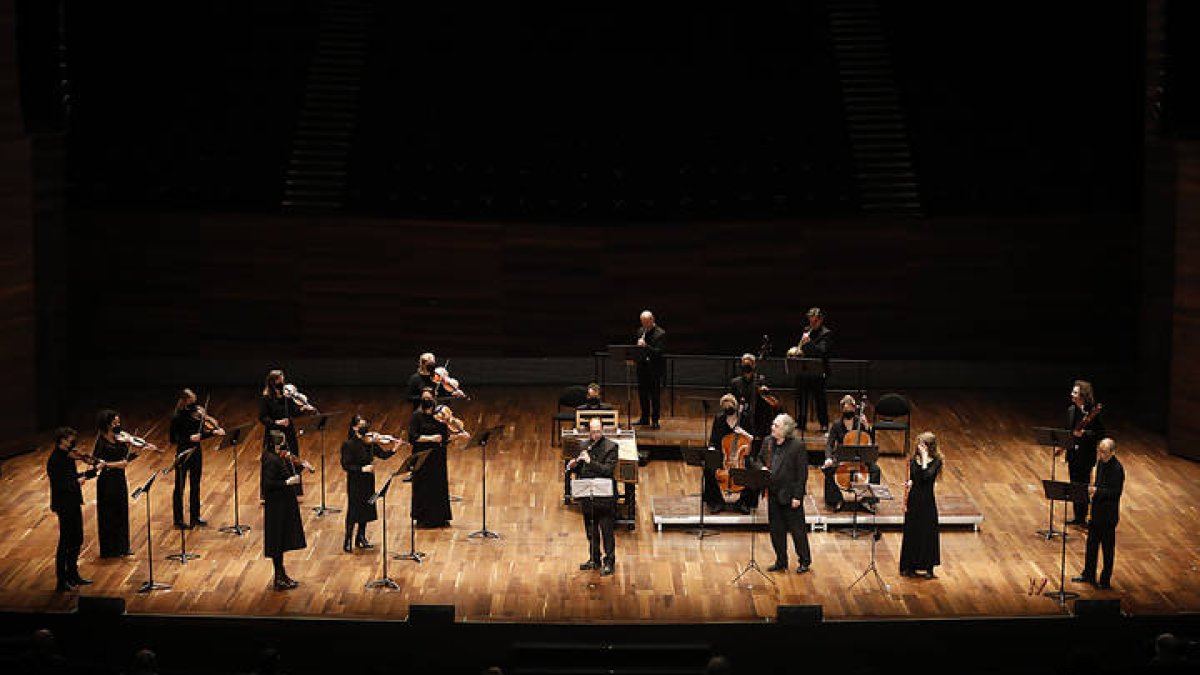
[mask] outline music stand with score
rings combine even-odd
[[[617,344],[608,345],[606,349],[613,361],[623,361],[626,369],[625,383],[627,404],[627,421],[632,429],[633,410],[632,405],[632,382],[634,375],[634,369],[643,349],[635,344]],[[650,411],[644,411],[647,415]]]
[[[1042,480],[1045,496],[1050,501],[1073,501],[1087,499],[1088,484],[1083,483],[1073,483],[1061,481]],[[1060,560],[1060,586],[1058,591],[1051,591],[1043,593],[1047,597],[1056,598],[1060,606],[1065,606],[1067,600],[1080,597],[1078,593],[1070,592],[1065,590],[1065,565],[1066,537],[1062,537]],[[1066,509],[1064,504],[1063,513],[1063,528],[1066,529]]]
[[[838,448],[835,455],[839,462],[861,462],[865,464],[877,464],[879,455],[879,445],[871,445],[844,445]],[[859,501],[860,493],[854,487],[855,485],[852,474],[849,489],[855,496],[855,507],[852,513],[852,530],[846,534],[853,539],[857,539],[859,535],[857,527],[859,504],[864,502]],[[864,483],[869,481],[869,468],[868,475]]]
[[[1057,457],[1066,449],[1072,446],[1076,440],[1071,430],[1066,429],[1043,427],[1034,427],[1035,440],[1039,446],[1051,448],[1050,458],[1051,466],[1051,475],[1049,480],[1056,481]],[[1043,536],[1046,540],[1050,540],[1057,536],[1061,536],[1065,539],[1069,537],[1065,525],[1063,530],[1055,530],[1054,516],[1055,500],[1049,500],[1049,510],[1048,525],[1046,529],[1037,530],[1037,534]]]
[[[714,448],[701,448],[683,447],[681,451],[686,465],[701,468],[699,503],[699,527],[687,531],[691,534],[696,534],[698,539],[720,535],[719,531],[705,529],[704,522],[704,471],[709,470],[714,471],[724,466],[724,457],[721,451]]]
[[[762,490],[768,486],[770,482],[771,472],[766,469],[759,469],[731,468],[730,473],[730,478],[733,484],[740,485],[745,489],[757,490],[762,496]],[[745,575],[752,570],[776,587],[777,583],[767,575],[758,564],[755,557],[757,514],[758,506],[751,510],[752,517],[751,532],[751,557],[747,564],[731,582],[735,584]],[[746,589],[753,589],[753,584],[747,584]],[[760,498],[769,498],[767,495]]]
[[[238,463],[240,446],[243,436],[248,436],[247,431],[254,425],[250,424],[245,424],[227,430],[227,434],[222,439],[218,446],[218,450],[229,448],[233,467],[233,498],[234,524],[219,528],[220,532],[241,536],[247,531],[251,529],[249,525],[241,525],[239,519],[239,492]]]

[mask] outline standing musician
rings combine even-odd
[[[1092,384],[1088,381],[1076,380],[1070,394],[1072,404],[1067,411],[1067,428],[1073,430],[1074,443],[1066,452],[1070,483],[1088,483],[1097,460],[1097,445],[1100,439],[1105,438],[1105,428],[1100,416],[1099,406],[1096,402]],[[1073,518],[1068,524],[1084,526],[1086,522],[1088,503],[1087,498],[1073,503]],[[1097,413],[1084,425],[1084,420],[1093,412]]]
[[[732,394],[724,394],[720,400],[721,412],[714,417],[709,439],[709,449],[718,450],[722,448],[724,439],[731,434],[736,434],[752,440],[752,434],[741,427],[737,398]],[[719,484],[715,469],[705,467],[703,471],[703,500],[712,513],[719,513],[724,510],[726,503]],[[726,468],[737,468],[732,465]],[[736,438],[731,440],[736,442]]]
[[[808,325],[797,345],[788,350],[787,356],[807,358],[820,358],[823,363],[822,372],[816,376],[797,374],[796,387],[799,404],[799,427],[807,428],[809,403],[815,404],[818,422],[822,433],[826,432],[829,425],[829,420],[826,397],[826,382],[829,372],[828,360],[832,344],[832,332],[824,323],[825,317],[823,312],[818,306],[808,309],[807,315]]]
[[[943,466],[944,458],[933,433],[926,431],[917,436],[915,450],[908,464],[909,477],[905,484],[903,533],[899,564],[901,576],[917,576],[917,572],[923,570],[926,578],[935,579],[934,567],[940,565],[940,545],[938,523],[938,512],[934,488]]]
[[[831,425],[828,432],[825,454],[825,460],[821,468],[825,475],[824,488],[824,500],[826,505],[836,511],[840,511],[844,506],[844,498],[841,489],[836,480],[837,469],[840,463],[836,454],[843,444],[845,436],[856,429],[867,432],[874,444],[875,433],[865,414],[858,414],[858,404],[852,395],[844,395],[840,402],[841,419]],[[876,462],[864,462],[867,466],[870,483],[877,484],[881,482],[881,472]],[[874,511],[872,506],[863,504],[865,510]]]
[[[378,518],[376,506],[369,501],[375,491],[373,459],[377,457],[381,459],[389,458],[395,454],[395,449],[383,450],[381,443],[391,441],[370,432],[370,420],[357,414],[352,416],[347,440],[341,445],[341,465],[347,476],[347,501],[343,550],[347,553],[352,553],[352,532],[357,524],[357,535],[353,540],[355,546],[366,549],[373,548],[366,535],[366,524]]]
[[[615,563],[615,539],[614,532],[615,510],[615,496],[601,497],[585,497],[580,501],[589,548],[589,559],[578,568],[585,571],[600,568],[602,576],[613,575]],[[568,463],[567,469],[581,479],[613,478],[618,458],[618,447],[616,443],[604,437],[602,421],[593,418],[589,423],[589,444],[584,447],[579,456]],[[601,559],[601,543],[603,543],[604,557]]]
[[[259,407],[259,420],[264,426],[263,444],[265,450],[271,450],[274,436],[270,431],[278,431],[282,433],[290,453],[295,456],[299,457],[299,444],[293,418],[316,411],[315,407],[294,397],[285,394],[285,373],[281,370],[270,370],[266,376]],[[294,488],[297,495],[303,495],[303,485],[297,480]]]
[[[1073,582],[1094,584],[1101,589],[1110,589],[1115,555],[1115,533],[1119,520],[1119,506],[1125,480],[1123,465],[1116,457],[1116,442],[1110,438],[1104,438],[1097,446],[1098,460],[1095,471],[1095,483],[1088,488],[1093,505],[1087,537],[1084,568],[1078,577],[1072,578]],[[1098,552],[1103,547],[1103,567],[1097,585],[1096,578]]]
[[[640,416],[635,425],[650,425],[652,429],[660,428],[661,396],[661,387],[665,374],[665,339],[666,331],[657,325],[653,313],[644,309],[639,318],[641,324],[636,342],[641,351],[637,361],[637,370]]]
[[[176,447],[176,457],[186,452],[191,452],[181,462],[177,460],[175,471],[175,482],[172,500],[175,527],[179,529],[190,529],[208,524],[200,516],[200,487],[203,465],[201,440],[215,436],[224,436],[225,432],[213,418],[209,417],[203,407],[199,406],[196,395],[192,390],[185,388],[180,393],[170,427],[170,440]],[[185,483],[190,483],[189,496],[189,508],[190,522],[185,522],[183,516],[183,493]]]
[[[285,569],[283,556],[286,551],[306,548],[307,544],[299,509],[295,487],[301,482],[296,464],[312,469],[290,453],[286,434],[279,430],[271,430],[266,433],[271,437],[265,445],[261,458],[260,489],[265,501],[264,516],[264,556],[272,559],[274,571],[272,586],[274,590],[288,590],[296,587],[300,584],[288,576]]]
[[[766,441],[764,450],[765,462],[755,462],[762,468],[769,468],[771,472],[768,488],[768,514],[770,534],[776,560],[767,571],[784,571],[788,569],[787,536],[791,535],[799,563],[796,573],[805,573],[809,571],[812,560],[807,538],[803,503],[806,492],[807,470],[807,454],[795,434],[796,423],[790,415],[779,413],[772,422],[770,436]]]
[[[429,454],[419,470],[413,473],[411,517],[416,520],[419,527],[428,528],[446,527],[452,519],[449,496],[447,458],[447,445],[452,437],[470,437],[461,427],[452,431],[436,401],[433,388],[424,388],[421,393],[420,406],[412,416],[409,426],[409,439],[413,446],[413,453],[429,450]]]
[[[417,371],[412,374],[407,383],[407,398],[412,403],[415,411],[419,406],[421,398],[421,391],[426,388],[432,389],[436,399],[449,396],[458,397],[466,397],[465,393],[460,389],[449,390],[435,379],[436,359],[434,353],[424,353],[419,356]]]
[[[739,405],[739,426],[752,435],[751,457],[758,458],[765,437],[769,434],[774,408],[763,396],[769,389],[764,376],[756,373],[757,357],[749,352],[741,356],[741,375],[731,380],[729,388]],[[758,506],[758,491],[744,487],[735,506],[741,513],[747,514]]]
[[[130,447],[135,445],[146,449],[157,450],[156,446],[124,432],[118,411],[105,409],[98,414],[97,423],[99,433],[93,453],[94,458],[103,461],[97,481],[97,520],[100,557],[107,558],[132,555],[129,542],[129,492],[124,468],[138,456]]]
[[[81,577],[78,568],[78,558],[84,539],[82,516],[82,484],[88,479],[96,477],[98,468],[103,468],[105,462],[92,459],[93,467],[84,472],[77,472],[75,449],[78,433],[70,427],[60,427],[54,433],[54,447],[47,461],[46,468],[51,496],[51,510],[57,515],[59,523],[59,536],[55,557],[56,591],[65,592],[76,590],[78,586],[92,584],[91,580]]]

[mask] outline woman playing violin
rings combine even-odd
[[[299,456],[300,448],[293,418],[315,411],[313,406],[285,395],[285,373],[281,370],[270,370],[266,376],[260,402],[259,419],[264,426],[263,449],[273,449],[271,443],[272,431],[278,431],[283,434],[291,454]],[[303,486],[299,484],[296,491],[298,495],[303,495]]]
[[[97,423],[99,435],[92,455],[103,462],[97,482],[97,520],[100,557],[107,558],[131,555],[129,540],[129,493],[125,470],[129,463],[138,457],[131,449],[131,445],[157,451],[156,446],[128,433],[123,429],[120,416],[117,411],[105,409],[98,414]]]
[[[283,555],[286,551],[306,548],[307,545],[295,489],[300,484],[300,476],[296,467],[297,460],[290,455],[285,434],[277,430],[268,431],[269,438],[261,458],[260,488],[264,499],[264,556],[272,560],[274,568],[273,590],[286,590],[294,588],[300,584],[289,577],[284,567]]]
[[[207,415],[203,407],[199,405],[194,391],[185,388],[180,392],[170,430],[170,440],[176,447],[176,456],[191,451],[187,457],[176,465],[173,498],[173,511],[175,528],[188,529],[208,524],[200,516],[200,487],[203,464],[201,441],[212,436],[224,436],[225,432],[213,418]],[[190,483],[189,496],[189,508],[190,522],[185,522],[183,516],[183,493],[185,483]]]
[[[419,471],[415,472],[412,481],[412,517],[422,527],[446,527],[452,518],[449,499],[447,457],[446,449],[452,435],[465,435],[466,431],[452,432],[447,423],[438,418],[434,390],[425,387],[422,391],[418,410],[413,414],[409,426],[409,439],[413,446],[413,452],[429,450],[430,454]]]
[[[81,576],[78,569],[78,558],[84,539],[82,519],[82,484],[88,479],[96,476],[97,468],[91,468],[84,472],[79,472],[76,465],[79,455],[75,453],[77,432],[68,426],[57,429],[54,436],[54,447],[48,459],[46,468],[51,494],[51,509],[59,519],[59,537],[55,556],[56,590],[60,592],[74,591],[79,586],[93,583]],[[102,467],[104,463],[97,461],[94,465]]]
[[[352,415],[347,440],[341,445],[341,465],[347,475],[347,502],[343,550],[347,553],[353,552],[352,545],[366,549],[374,547],[368,540],[366,534],[367,523],[378,518],[376,506],[368,501],[375,491],[373,458],[387,459],[395,454],[395,448],[384,450],[380,444],[393,441],[389,438],[370,432],[370,420],[358,415]],[[357,524],[357,536],[352,539],[354,529]]]

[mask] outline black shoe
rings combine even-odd
[[[826,434],[828,433],[828,427],[827,425],[823,425],[819,427],[819,433]]]
[[[1094,578],[1081,575],[1080,576],[1072,577],[1071,581],[1075,583],[1084,583],[1092,585],[1097,584]]]
[[[601,576],[610,576],[614,574],[614,566],[611,564],[605,564],[601,570]]]
[[[192,529],[192,526],[182,521],[175,521],[174,525],[175,529],[183,530]]]
[[[906,577],[913,577],[917,576],[915,572],[911,570],[902,569],[900,572],[901,576]]]
[[[651,429],[656,430],[661,429],[660,423],[657,421],[655,421],[650,424]]]
[[[709,510],[711,514],[718,514],[725,510],[725,504],[715,505],[709,505]]]
[[[745,504],[738,503],[733,506],[738,512],[744,515],[749,515],[751,512],[751,508]]]
[[[208,525],[208,521],[201,518],[194,518],[191,522],[191,528],[199,527],[203,527]]]
[[[1104,581],[1097,583],[1096,587],[1101,590],[1111,590],[1112,588],[1111,583]]]
[[[924,575],[925,579],[933,579],[937,578],[933,570],[931,569],[927,571],[926,571]]]
[[[810,568],[809,564],[800,564],[795,571],[799,574],[803,574],[809,572]]]
[[[409,474],[405,476],[402,480],[402,482],[409,483],[411,483],[413,479],[413,475],[414,474],[410,473]]]
[[[876,513],[876,507],[872,504],[866,503],[862,503],[862,508],[869,513],[874,514]]]
[[[774,572],[785,571],[789,568],[786,563],[781,563],[777,562],[766,568],[768,572]]]
[[[1086,525],[1086,521],[1083,519],[1076,518],[1068,521],[1067,522],[1068,525],[1082,526]]]
[[[343,551],[346,553],[353,553],[352,538],[349,534],[344,538],[343,547]]]
[[[76,591],[77,587],[73,584],[69,582],[63,581],[59,581],[56,586],[55,589],[56,592],[69,592]]]
[[[89,585],[93,584],[93,580],[85,578],[78,576],[71,582],[76,586],[80,586]]]
[[[369,542],[364,535],[357,538],[355,542],[356,547],[364,549],[373,549],[374,545]]]
[[[600,566],[599,562],[589,560],[579,565],[579,570],[584,571],[589,571],[598,569]]]
[[[274,578],[272,585],[273,590],[278,591],[283,591],[295,588],[286,578],[276,577]]]
[[[845,502],[840,502],[835,505],[831,507],[833,512],[837,513],[842,511],[845,507]]]
[[[651,424],[647,418],[640,418],[632,424],[636,426],[645,426]]]

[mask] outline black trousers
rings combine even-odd
[[[799,404],[799,417],[798,424],[801,429],[805,428],[808,420],[808,413],[810,405],[815,406],[817,419],[822,428],[829,428],[829,417],[826,393],[826,384],[825,377],[797,376],[796,387]]]
[[[1069,477],[1071,483],[1081,483],[1086,484],[1090,483],[1092,470],[1096,462],[1085,458],[1081,461],[1077,459],[1073,461],[1068,460]],[[1073,519],[1080,521],[1085,521],[1087,517],[1089,501],[1085,491],[1085,496],[1081,499],[1073,502]]]
[[[637,368],[638,390],[640,409],[640,419],[656,422],[660,421],[661,403],[661,388],[662,376],[657,369],[648,365],[639,364]]]
[[[76,505],[56,512],[59,520],[59,536],[56,552],[55,572],[58,584],[73,583],[80,578],[78,570],[78,559],[83,543],[83,528],[81,506]]]
[[[191,522],[196,522],[200,517],[200,487],[203,465],[201,452],[196,449],[175,471],[175,483],[173,493],[173,516],[176,523],[184,522],[183,513],[183,494],[185,482],[189,484],[189,510]]]
[[[810,566],[812,561],[805,524],[805,514],[802,500],[800,507],[794,509],[787,505],[779,504],[777,499],[773,497],[768,500],[768,516],[771,541],[777,564],[788,566],[787,536],[791,535],[799,563]]]
[[[1104,566],[1099,578],[1101,585],[1110,583],[1113,570],[1115,551],[1115,538],[1116,524],[1104,524],[1098,525],[1093,523],[1089,526],[1086,544],[1085,563],[1081,576],[1090,579],[1096,579],[1098,550],[1103,548],[1103,560]]]
[[[615,565],[615,541],[614,532],[615,506],[613,497],[585,497],[580,500],[582,509],[589,547],[589,560],[596,563],[603,563],[609,565]],[[604,558],[601,558],[601,544],[603,542]]]

